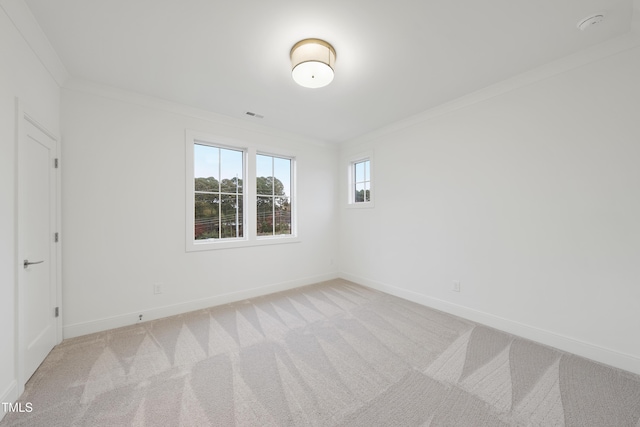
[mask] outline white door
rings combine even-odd
[[[57,298],[57,254],[55,229],[57,222],[57,177],[55,161],[57,150],[57,142],[25,115],[21,115],[21,119],[18,143],[18,166],[19,170],[18,183],[18,275],[19,321],[21,380],[24,384],[31,376],[57,342],[56,302]]]

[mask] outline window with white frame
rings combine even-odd
[[[259,152],[256,147],[225,138],[214,137],[191,131],[186,131],[186,251],[193,251],[270,244],[298,242],[295,222],[295,190],[295,158],[291,156]]]
[[[263,154],[256,154],[256,191],[257,195],[256,202],[257,222],[256,226],[258,236],[290,235],[292,231],[292,205],[291,201],[292,171],[292,162],[291,158],[286,158]]]
[[[362,157],[362,156],[350,162],[349,171],[349,204],[353,206],[372,206],[373,199],[372,188],[371,156]]]
[[[194,240],[241,238],[244,234],[244,195],[243,191],[244,173],[244,152],[240,150],[220,147],[202,143],[194,143]]]

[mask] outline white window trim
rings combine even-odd
[[[297,227],[296,157],[288,153],[268,151],[231,138],[216,136],[186,129],[185,136],[185,154],[186,158],[185,175],[185,248],[187,252],[214,250],[279,244],[296,243],[300,242]],[[244,154],[243,200],[244,206],[244,237],[238,238],[214,239],[198,241],[194,240],[194,228],[195,224],[194,211],[195,196],[193,175],[194,171],[194,143],[200,143],[217,147],[241,150]],[[256,205],[257,201],[256,188],[256,154],[262,154],[291,159],[292,163],[291,187],[292,211],[292,235],[257,236],[257,226]]]
[[[374,198],[375,200],[374,178],[374,162],[373,151],[366,151],[349,157],[347,167],[348,186],[347,197],[347,208],[354,209],[366,209],[375,207]],[[355,164],[356,164],[367,160],[371,163],[369,164],[370,182],[370,200],[367,202],[355,202],[355,193],[354,170]]]

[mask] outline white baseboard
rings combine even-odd
[[[18,400],[19,396],[17,384],[17,380],[13,380],[8,386],[4,392],[0,396],[0,403],[14,403]],[[4,408],[0,408],[0,422],[6,414]]]
[[[340,278],[432,308],[469,320],[524,338],[611,366],[640,375],[640,358],[592,344],[549,331],[541,329],[515,321],[418,293],[341,271]]]
[[[134,324],[138,315],[143,314],[143,321],[148,321],[220,305],[265,295],[338,278],[338,273],[334,272],[318,276],[303,278],[292,281],[269,285],[236,292],[229,293],[165,306],[142,310],[110,317],[63,326],[63,335],[66,339]]]

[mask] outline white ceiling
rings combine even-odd
[[[317,1],[299,0],[216,0],[25,0],[72,77],[120,88],[324,140],[338,142],[350,139],[629,31],[631,23],[633,0],[332,0]],[[289,52],[294,43],[309,36],[329,41],[337,49],[336,75],[332,84],[322,89],[304,89],[291,80]],[[595,13],[603,13],[606,20],[584,32],[575,28],[578,21]],[[262,120],[245,115],[247,110],[263,116]]]

